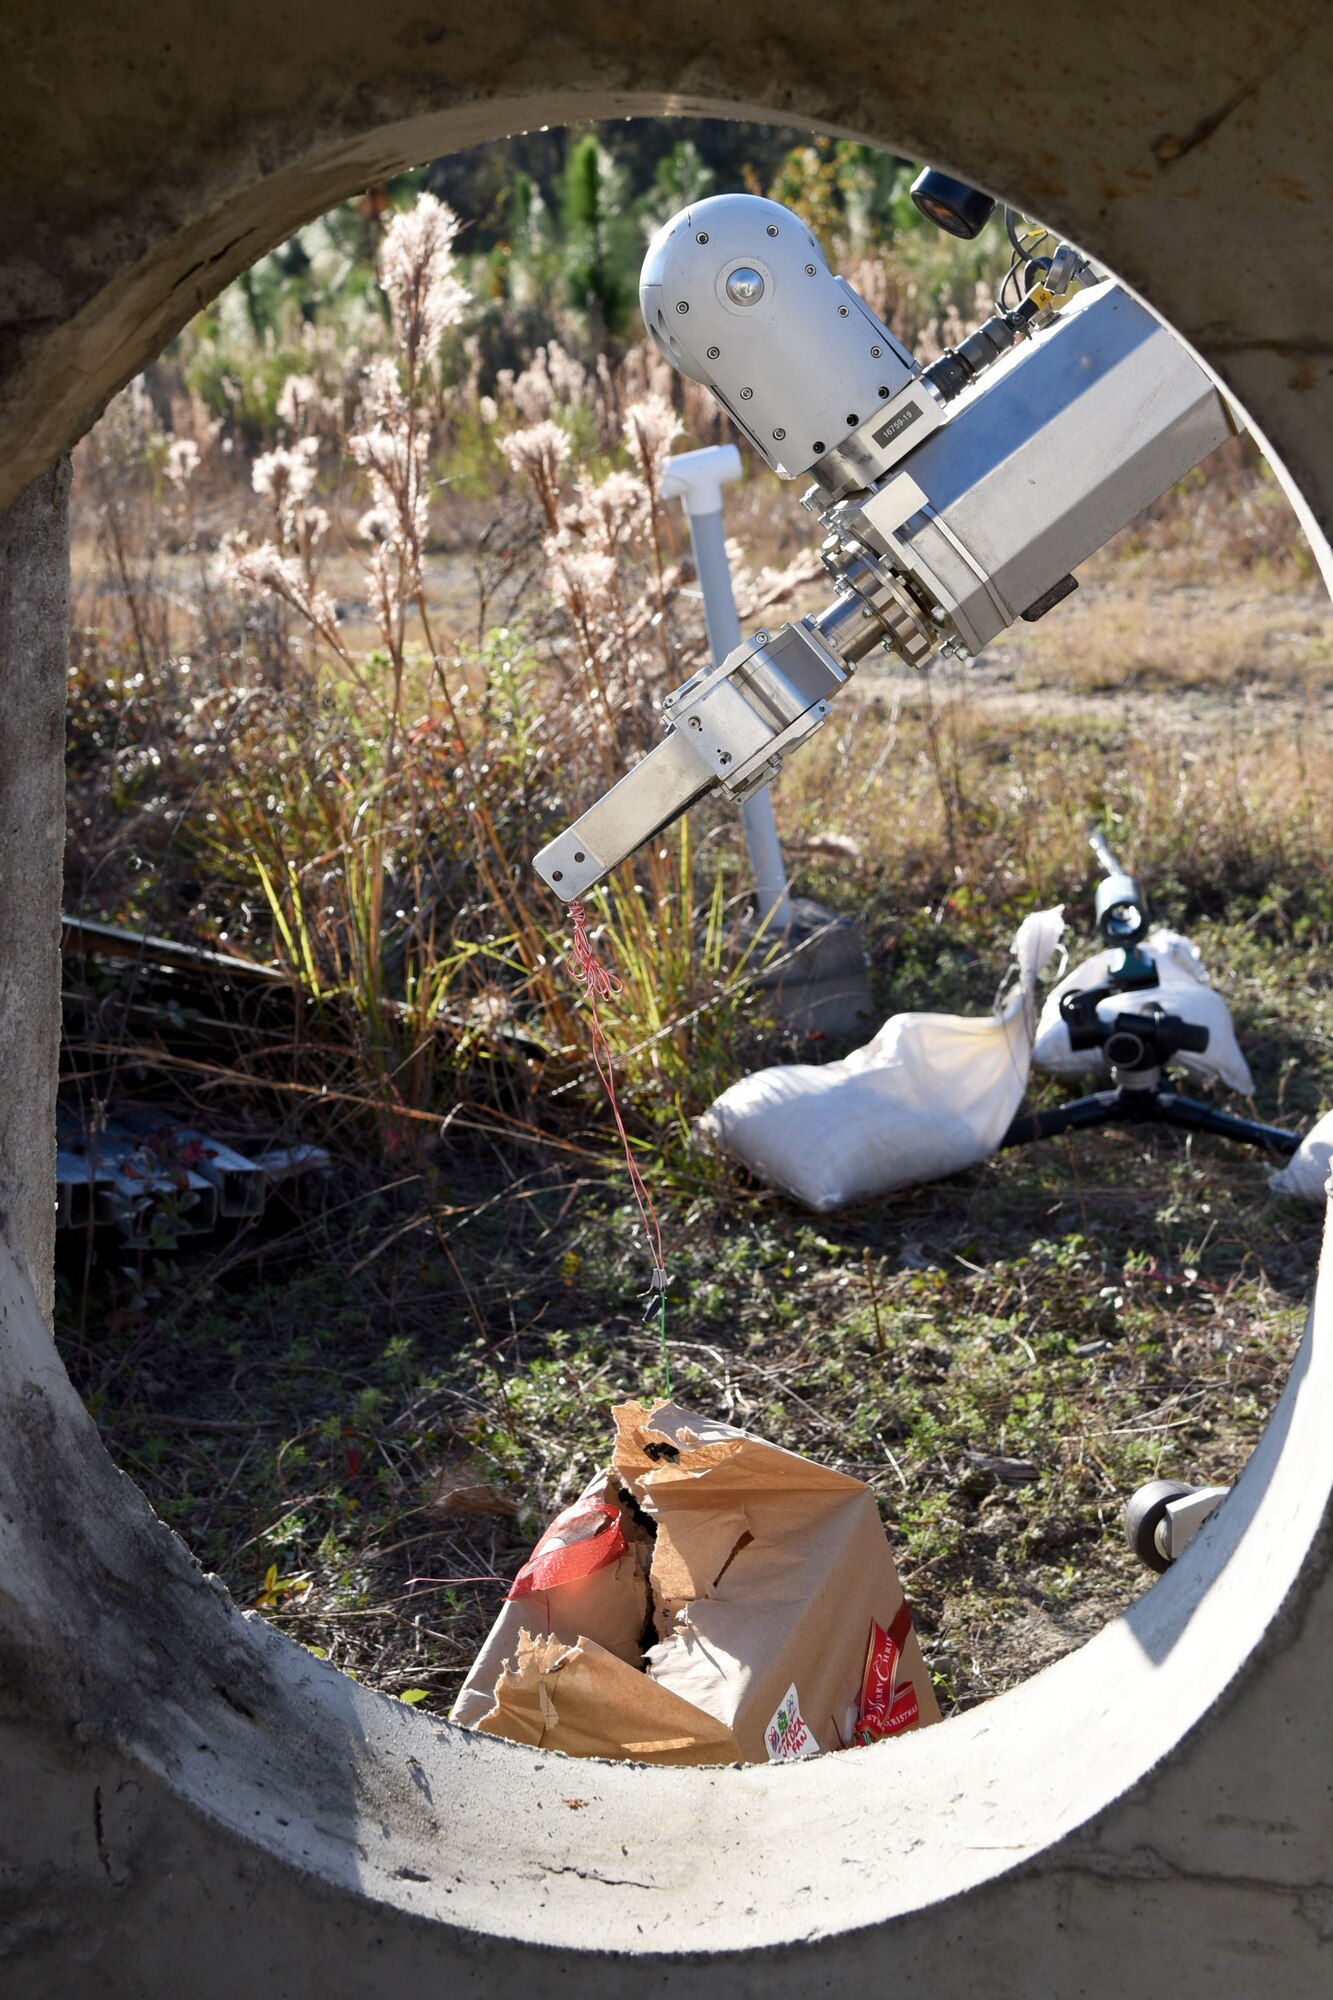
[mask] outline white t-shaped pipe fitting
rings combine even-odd
[[[680,498],[690,518],[721,512],[722,504],[721,486],[741,478],[743,467],[740,451],[733,443],[699,449],[667,460],[663,468],[660,490],[664,498]]]
[[[722,486],[739,478],[743,469],[741,454],[735,444],[700,449],[666,461],[660,487],[663,498],[680,498],[687,515],[712,657],[718,665],[739,645],[741,635],[728,564],[722,516]],[[776,934],[786,929],[792,921],[790,894],[769,790],[766,786],[741,804],[741,814],[758,896],[758,915],[768,920]]]

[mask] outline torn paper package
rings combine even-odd
[[[669,1764],[786,1761],[892,1736],[940,1717],[874,1496],[862,1483],[743,1433],[666,1404],[620,1407],[612,1468],[554,1522],[523,1569],[453,1708],[453,1721],[551,1750]],[[570,1574],[569,1550],[578,1548],[581,1575]]]
[[[472,1669],[454,1711],[455,1719],[474,1722],[480,1713],[468,1690],[481,1689],[484,1707],[490,1707],[495,1686],[507,1660],[518,1659],[520,1634],[525,1631],[563,1647],[575,1647],[586,1631],[612,1659],[638,1667],[649,1614],[648,1574],[652,1553],[651,1529],[640,1525],[629,1505],[618,1500],[618,1483],[611,1474],[600,1473],[577,1501],[555,1518],[524,1565]]]
[[[1322,1211],[1328,1199],[1328,1185],[1333,1167],[1333,1111],[1322,1115],[1302,1140],[1299,1147],[1283,1167],[1268,1176],[1268,1185],[1274,1191],[1301,1201]]]
[[[891,1017],[869,1044],[839,1062],[771,1067],[744,1078],[720,1094],[699,1122],[699,1131],[739,1164],[820,1214],[854,1202],[958,1172],[981,1162],[998,1148],[1024,1096],[1037,1017],[1036,982],[1055,950],[1063,928],[1063,909],[1058,907],[1026,917],[1012,943],[1018,976],[1002,1005],[993,1016],[978,1018],[912,1012]]]
[[[1253,1079],[1237,1041],[1228,1005],[1210,982],[1198,949],[1183,935],[1159,926],[1138,949],[1157,966],[1159,985],[1110,994],[1097,1005],[1097,1015],[1105,1023],[1154,1005],[1208,1031],[1208,1047],[1202,1052],[1182,1051],[1171,1060],[1199,1080],[1218,1080],[1243,1096],[1253,1095]],[[1103,950],[1079,965],[1046,995],[1032,1051],[1034,1067],[1068,1079],[1110,1075],[1102,1049],[1072,1050],[1068,1025],[1060,1015],[1062,996],[1108,984],[1111,967],[1122,954]]]

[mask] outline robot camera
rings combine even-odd
[[[965,183],[930,167],[925,167],[910,188],[911,199],[920,211],[939,228],[960,239],[974,240],[990,218],[996,206],[994,199]]]

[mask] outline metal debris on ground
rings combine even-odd
[[[274,1188],[303,1175],[324,1173],[331,1163],[327,1150],[316,1146],[259,1146],[247,1153],[155,1109],[128,1106],[92,1129],[63,1108],[59,1115],[56,1172],[57,1231],[65,1232],[102,1227],[115,1229],[131,1243],[147,1242],[163,1226],[176,1238],[195,1238],[212,1234],[223,1223],[257,1219]]]

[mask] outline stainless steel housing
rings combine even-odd
[[[1183,345],[1120,287],[1106,281],[1074,300],[1048,329],[1004,358],[952,407],[943,423],[868,494],[836,504],[824,517],[840,540],[907,579],[969,653],[981,649],[1235,430],[1221,395]]]

